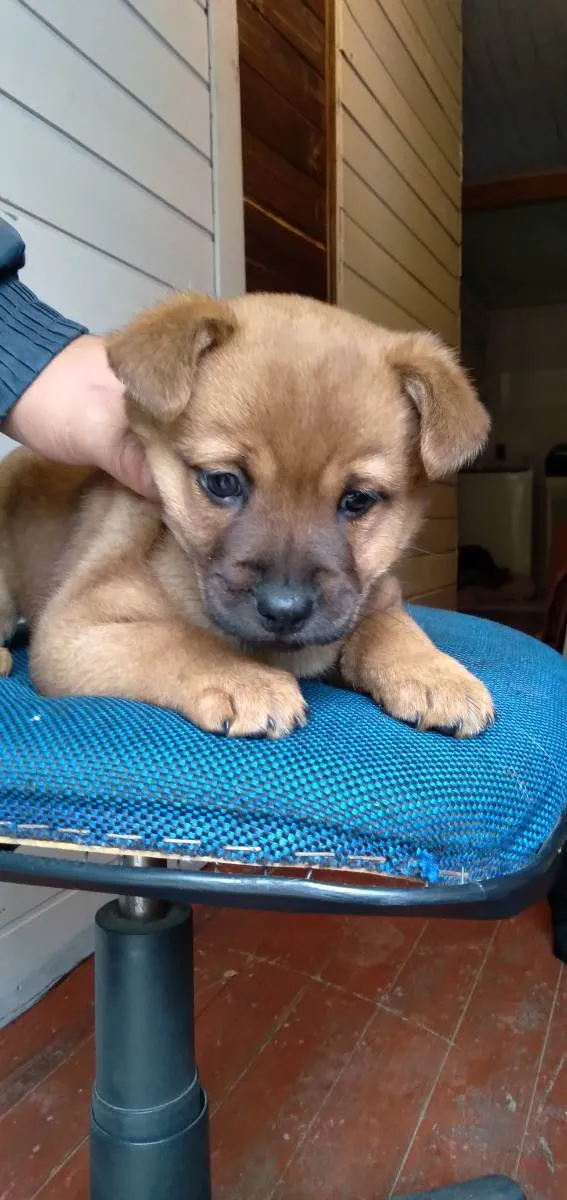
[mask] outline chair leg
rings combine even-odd
[[[398,1200],[527,1200],[518,1186],[511,1180],[502,1176],[490,1176],[465,1183],[461,1183],[438,1189],[434,1189],[412,1195]]]
[[[549,895],[549,902],[551,910],[553,935],[553,951],[556,957],[563,962],[567,962],[567,852],[565,848],[561,854],[559,868]]]
[[[199,1082],[194,1051],[192,911],[171,906],[159,915],[135,900],[129,907],[114,901],[101,909],[96,918],[95,983],[95,1020],[96,1066],[90,1129],[91,1167],[91,1200],[211,1200],[207,1101]]]

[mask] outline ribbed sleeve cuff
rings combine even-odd
[[[87,332],[86,328],[63,317],[53,309],[43,303],[23,284],[14,277],[0,282],[0,422],[4,419],[26,389],[56,355],[74,339]]]

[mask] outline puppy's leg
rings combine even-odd
[[[355,689],[367,693],[392,716],[415,725],[421,729],[434,729],[461,737],[476,736],[494,720],[494,709],[490,695],[484,685],[455,660],[436,649],[420,628],[400,606],[367,616],[346,643],[341,662],[342,675]]]
[[[153,597],[146,581],[140,581],[144,618],[135,593],[141,591],[137,581],[120,586],[106,585],[103,604],[98,594],[59,606],[54,603],[47,608],[33,638],[31,652],[32,676],[39,689],[49,695],[106,695],[142,701],[181,712],[202,729],[232,736],[263,735],[273,738],[283,737],[305,721],[305,704],[296,680],[287,672],[268,667],[240,653],[209,632],[192,627],[164,608],[164,597]],[[114,599],[112,618],[103,619],[102,611],[108,609],[111,595]]]

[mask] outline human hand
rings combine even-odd
[[[72,465],[90,465],[100,468],[134,491],[153,499],[157,493],[142,447],[127,425],[125,410],[123,386],[110,369],[107,359],[104,341],[101,337],[86,334],[71,342],[49,363],[19,399],[2,426],[2,432],[48,459]]]

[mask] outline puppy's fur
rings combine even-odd
[[[162,503],[148,503],[99,473],[54,465],[28,452],[16,451],[0,467],[0,631],[5,637],[19,614],[32,628],[31,671],[39,689],[49,695],[105,694],[135,699],[178,710],[203,729],[233,735],[284,736],[307,718],[297,678],[327,675],[332,670],[400,719],[466,736],[479,733],[493,718],[492,702],[484,686],[456,662],[437,651],[402,608],[392,569],[415,537],[422,517],[426,482],[450,474],[479,451],[488,433],[488,417],[450,351],[429,333],[395,333],[318,302],[291,296],[250,295],[228,304],[197,296],[178,296],[108,338],[108,361],[126,387],[129,423],[145,446]],[[239,495],[210,496],[222,472],[221,488],[240,487]],[[0,668],[9,671],[9,652],[3,650]],[[291,624],[288,608],[301,608]],[[279,610],[271,612],[274,590]]]

